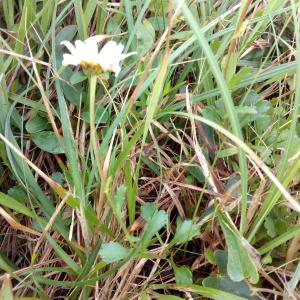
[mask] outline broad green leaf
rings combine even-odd
[[[130,254],[131,250],[124,248],[120,243],[116,242],[110,242],[102,245],[100,250],[99,253],[102,259],[105,263],[112,263],[125,258]]]
[[[146,204],[142,206],[142,216],[148,223],[143,235],[142,240],[142,249],[144,249],[148,247],[148,245],[155,234],[167,224],[168,220],[168,216],[166,212],[162,210],[157,210],[154,203],[150,205],[146,203]]]
[[[251,283],[257,283],[259,279],[258,272],[253,258],[254,254],[254,250],[252,249],[250,244],[241,236],[239,232],[229,220],[219,211],[218,211],[217,215],[225,237],[226,243],[228,249],[228,253],[227,272],[231,280],[236,281],[241,281],[246,278],[250,278]]]
[[[228,253],[223,250],[216,250],[214,253],[214,258],[219,270],[220,275],[216,276],[210,276],[204,279],[202,283],[205,286],[218,289],[218,290],[222,290],[239,296],[246,297],[246,299],[256,300],[257,298],[253,296],[251,291],[248,285],[245,281],[237,282],[232,281],[229,277],[227,273],[227,269]]]
[[[268,216],[267,216],[264,223],[264,227],[266,228],[267,232],[268,235],[272,238],[273,238],[277,235],[275,225],[273,220],[272,217]]]
[[[155,203],[149,203],[149,202],[142,205],[141,210],[141,215],[144,220],[148,222],[150,221],[154,214],[157,210]]]
[[[178,217],[177,222],[177,226],[175,234],[170,244],[174,244],[185,243],[193,239],[199,232],[200,225],[196,224],[194,224],[192,220],[185,220],[182,222]]]
[[[207,261],[211,264],[215,265],[217,263],[214,253],[211,248],[207,248],[204,252],[204,255]]]
[[[120,22],[114,18],[109,18],[109,19],[106,26],[106,32],[109,34],[117,34],[121,33],[121,29]]]
[[[71,77],[70,79],[70,83],[73,85],[74,85],[83,81],[87,79],[87,75],[82,72],[83,71],[77,71],[79,72],[74,72]]]
[[[84,98],[85,93],[84,93],[80,84],[70,85],[72,84],[62,81],[62,88],[64,95],[69,102],[77,106],[79,106],[81,99]],[[64,72],[65,73],[69,73],[70,70],[68,71],[69,68],[67,67]],[[66,75],[63,75],[63,77],[66,77]]]
[[[75,25],[67,25],[69,26],[64,26],[58,33],[55,38],[55,42],[58,46],[62,41],[71,41],[74,37],[77,31],[77,26]]]
[[[31,117],[26,123],[25,127],[28,133],[34,133],[42,131],[47,129],[51,129],[51,126],[47,119],[39,115],[34,115],[36,116]]]
[[[38,147],[44,151],[47,152],[54,154],[60,154],[65,152],[59,143],[53,131],[42,131],[42,132],[38,132],[31,135],[33,141],[36,145]]]
[[[173,265],[173,269],[175,274],[175,279],[177,284],[192,284],[193,282],[193,277],[191,269],[187,266],[184,266],[178,267],[175,265]]]
[[[203,280],[203,285],[207,287],[213,288],[227,292],[231,293],[238,296],[244,297],[249,300],[258,300],[259,298],[253,296],[251,290],[250,290],[248,285],[245,281],[237,282],[232,281],[228,276],[219,276],[217,277],[208,277]]]
[[[214,253],[215,258],[217,266],[218,266],[219,272],[222,275],[227,275],[227,269],[228,255],[227,251],[221,250],[216,250]]]
[[[62,185],[64,183],[65,179],[62,173],[60,172],[55,172],[51,174],[51,179],[52,179],[58,183]]]

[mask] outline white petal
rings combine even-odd
[[[86,50],[86,46],[84,42],[80,40],[76,40],[75,43],[75,45],[77,52],[81,54],[85,52]]]
[[[95,37],[91,37],[84,41],[84,42],[86,49],[86,53],[88,53],[89,59],[92,60],[92,59],[95,60],[98,54],[98,42],[102,40],[99,38],[103,36],[93,36]]]
[[[62,41],[61,44],[65,46],[71,53],[71,54],[76,55],[77,52],[75,47],[68,41]]]
[[[104,45],[99,54],[100,55],[101,55],[104,57],[109,57],[113,58],[116,56],[120,56],[122,51],[124,47],[122,44],[117,45],[117,43],[113,41],[109,41]]]
[[[120,73],[121,69],[120,65],[118,64],[120,63],[116,63],[112,66],[111,70],[116,74],[116,76]]]
[[[98,55],[98,51],[97,40],[100,40],[98,39],[92,39],[95,37],[93,37],[84,41],[78,40],[75,41],[76,50],[77,50],[79,57],[80,55],[81,60],[92,63],[95,62],[96,59]]]
[[[89,38],[85,40],[85,43],[90,45],[91,44],[96,44],[100,42],[106,38],[106,36],[104,35],[94,35],[96,36],[89,37]]]
[[[123,54],[122,53],[121,58],[122,60],[130,56],[135,55],[138,53],[136,52],[129,52],[131,53]]]
[[[120,70],[120,68],[119,64],[121,59],[121,53],[124,47],[123,45],[117,45],[117,43],[112,41],[111,41],[107,43],[106,43],[99,53],[97,60],[98,62],[102,67],[104,71],[108,71],[107,70],[115,72],[116,69],[118,73]]]
[[[63,54],[63,58],[62,65],[66,66],[67,65],[75,65],[75,66],[80,64],[80,60],[77,57],[70,54]]]

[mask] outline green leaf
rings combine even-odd
[[[194,224],[192,220],[185,220],[182,222],[178,217],[177,222],[177,226],[175,234],[170,244],[174,244],[185,243],[193,239],[199,232],[200,225],[196,224]]]
[[[70,79],[70,83],[73,85],[74,85],[83,81],[87,79],[87,75],[85,74],[81,71],[77,72],[74,72],[71,77]]]
[[[247,106],[240,106],[242,107],[237,107],[236,110],[239,115],[241,115],[241,116],[250,114],[251,115],[257,114],[258,112],[255,107]]]
[[[268,254],[261,259],[261,263],[262,265],[266,265],[272,263],[272,259],[273,260],[271,255],[269,254]]]
[[[64,183],[65,179],[62,173],[60,172],[53,172],[51,175],[51,179],[52,179],[58,183],[62,185]]]
[[[155,204],[153,203],[145,203],[141,208],[141,215],[144,220],[148,222],[150,221],[154,214],[157,210]]]
[[[184,266],[178,267],[175,265],[173,265],[173,267],[175,275],[175,279],[177,284],[192,284],[193,282],[193,277],[191,269],[187,266]]]
[[[47,152],[54,154],[59,154],[64,153],[64,151],[58,141],[53,131],[43,131],[42,132],[38,132],[31,135],[33,141],[36,145],[38,147],[44,151]]]
[[[254,69],[252,68],[247,67],[243,67],[240,71],[232,76],[229,81],[228,86],[229,89],[233,88],[236,85],[250,76],[254,73]]]
[[[144,21],[138,26],[136,34],[137,40],[137,47],[136,51],[138,52],[139,56],[144,55],[151,49],[154,43],[155,39],[155,31],[151,23],[146,19],[144,19]]]
[[[15,199],[16,200],[21,203],[26,203],[28,200],[28,195],[21,186],[15,186],[11,188],[10,188],[7,193],[10,197]],[[1,198],[1,192],[0,194],[0,200]]]
[[[208,277],[203,280],[203,285],[207,287],[213,288],[227,292],[231,293],[238,296],[245,297],[245,298],[251,300],[255,300],[259,298],[252,296],[252,293],[249,287],[245,281],[237,282],[232,281],[228,276],[219,276],[217,277]]]
[[[25,127],[28,133],[34,133],[42,131],[47,129],[51,129],[51,126],[47,119],[37,114],[29,119],[26,123]]]
[[[116,195],[114,196],[113,203],[116,210],[118,214],[122,215],[122,207],[124,203],[125,200],[126,188],[124,185],[121,185],[118,189]]]
[[[221,250],[216,250],[214,253],[215,258],[216,262],[217,265],[219,269],[219,273],[222,275],[227,275],[227,267],[228,255],[227,251]]]
[[[146,229],[142,238],[142,249],[143,249],[147,248],[153,236],[162,228],[167,224],[168,220],[168,216],[166,212],[162,210],[158,211],[153,204],[150,205],[146,203],[146,204],[142,206],[142,216],[148,223]]]
[[[204,251],[204,255],[207,260],[210,264],[216,265],[217,262],[213,251],[211,248],[209,248]]]
[[[115,262],[119,260],[125,259],[130,254],[131,250],[124,248],[120,243],[116,242],[110,242],[102,245],[100,250],[99,253],[103,261],[107,263],[111,263]]]
[[[20,202],[22,201],[18,201],[13,198],[10,196],[0,192],[0,205],[4,206],[17,212],[30,217],[34,217],[34,213],[29,209]],[[26,197],[27,199],[27,194]],[[23,198],[23,200],[22,203],[24,200]]]
[[[110,203],[111,206],[114,214],[123,230],[123,231],[127,233],[126,226],[123,215],[122,209],[125,199],[126,191],[126,187],[123,185],[121,185],[118,189],[116,194],[115,194],[113,199]]]
[[[0,251],[0,267],[1,271],[6,271],[4,272],[10,273],[14,272],[16,269],[16,268],[13,263],[14,262],[12,262],[7,258],[5,254]]]
[[[99,105],[97,105],[95,113],[95,124],[103,124],[107,123],[107,122],[109,118],[109,114],[107,110],[103,106]],[[84,111],[82,114],[82,119],[87,122],[89,123],[90,122],[90,118],[89,111]]]
[[[205,178],[200,167],[196,166],[189,166],[187,169],[190,174],[195,178],[196,178],[198,182],[204,183],[205,182]]]
[[[62,41],[71,41],[74,37],[77,31],[77,26],[75,25],[68,25],[70,26],[65,26],[60,30],[56,36],[55,41],[55,42],[58,46]]]
[[[232,77],[234,76],[236,71],[236,67],[239,56],[237,52],[232,52],[234,53],[230,53],[229,58],[227,54],[224,58],[224,62],[226,62],[227,68],[225,76],[225,78],[227,81],[231,81]],[[230,85],[228,83],[228,85],[230,89]]]
[[[227,269],[228,253],[223,250],[216,250],[214,253],[214,258],[218,267],[220,275],[216,276],[211,276],[204,279],[202,283],[205,286],[213,288],[234,294],[239,296],[246,297],[246,299],[256,300],[257,298],[252,296],[252,293],[248,285],[245,281],[237,282],[232,281],[229,277],[227,273]]]
[[[84,98],[85,93],[84,93],[80,84],[73,85],[69,84],[68,83],[63,81],[61,85],[62,85],[62,88],[64,95],[69,102],[77,106],[79,106],[80,102],[81,99]],[[64,73],[68,72],[68,68],[67,67],[64,71]],[[64,77],[66,77],[65,74]]]
[[[273,238],[277,235],[275,225],[273,220],[272,217],[268,216],[267,216],[264,223],[264,227],[266,228],[267,232],[268,235],[272,238]]]
[[[165,288],[179,290],[189,291],[189,292],[198,294],[205,297],[209,299],[220,300],[247,300],[246,298],[235,295],[218,289],[208,287],[200,286],[202,285],[188,284],[190,285],[184,284],[168,284],[166,285],[159,285],[164,287]]]
[[[228,249],[228,253],[227,272],[231,280],[236,281],[241,281],[244,279],[249,277],[252,283],[257,283],[259,279],[258,272],[253,258],[255,254],[249,243],[241,236],[239,232],[230,221],[218,210],[217,214],[219,221],[226,239],[226,244]]]

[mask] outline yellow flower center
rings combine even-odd
[[[80,65],[82,68],[87,70],[93,73],[98,74],[102,73],[103,71],[103,70],[100,64],[93,63],[85,61],[82,61],[81,60]]]

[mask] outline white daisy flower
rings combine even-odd
[[[108,41],[98,53],[98,43],[105,39],[105,36],[101,35],[97,35],[84,40],[86,41],[75,40],[75,46],[68,41],[61,42],[62,45],[66,46],[70,53],[71,54],[63,54],[63,58],[62,65],[72,65],[76,66],[80,65],[82,68],[98,73],[109,71],[115,72],[116,77],[121,70],[120,61],[129,56],[136,54],[136,52],[132,52],[127,54],[122,54],[124,47],[121,43],[119,44],[113,41]]]

